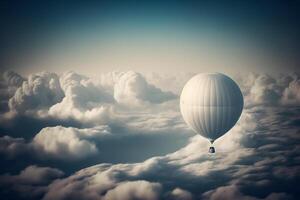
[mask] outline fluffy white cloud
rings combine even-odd
[[[170,194],[170,198],[176,200],[191,200],[193,199],[193,195],[188,191],[184,190],[180,188],[175,188]]]
[[[259,75],[254,82],[254,85],[251,87],[250,92],[251,99],[254,103],[259,104],[270,104],[268,105],[276,104],[280,98],[280,92],[278,87],[276,84],[276,80],[273,78],[269,76],[265,75]]]
[[[94,83],[96,83],[96,85],[100,85],[108,90],[113,95],[114,91],[113,93],[114,87],[115,85],[123,74],[127,72],[114,71],[106,73],[102,74],[101,74],[96,78],[94,79]]]
[[[108,191],[103,199],[108,200],[130,200],[134,199],[147,200],[154,200],[159,199],[161,189],[161,185],[158,183],[152,183],[145,181],[132,181],[128,182],[123,182],[119,184],[114,188]]]
[[[0,112],[7,112],[9,109],[8,105],[8,101],[15,93],[15,92],[19,86],[21,86],[23,82],[25,79],[18,74],[14,72],[10,71],[5,71],[5,72],[0,74]]]
[[[17,178],[21,180],[21,182],[31,184],[36,184],[47,183],[51,180],[53,180],[61,177],[65,174],[62,171],[55,168],[45,167],[39,167],[35,165],[32,165],[25,168],[25,169],[21,171],[19,175],[16,176]]]
[[[252,74],[237,77],[237,79],[243,92],[245,100],[245,106],[255,106],[259,105],[270,106],[282,105],[287,106],[295,106],[300,105],[300,99],[298,93],[300,87],[299,80],[299,74],[287,74],[276,76],[272,76],[264,74],[256,74],[250,73]]]
[[[104,135],[109,134],[110,130],[107,126],[101,126],[90,129],[80,129],[69,127],[69,128],[58,126],[54,127],[48,127],[43,129],[35,136],[33,140],[33,144],[43,151],[44,153],[49,154],[56,158],[71,159],[80,159],[92,155],[97,154],[98,150],[93,140]]]
[[[17,90],[13,97],[9,101],[9,106],[10,110],[23,113],[28,111],[35,110],[44,109],[56,103],[61,101],[64,95],[59,83],[58,76],[53,73],[44,72],[28,76],[28,80],[24,81],[20,87]]]
[[[177,97],[172,92],[165,92],[148,83],[142,75],[135,72],[130,71],[128,72],[115,72],[102,75],[99,79],[93,79],[82,76],[72,72],[68,72],[61,76],[60,81],[62,89],[63,88],[65,95],[64,99],[60,102],[52,106],[49,110],[49,115],[56,118],[65,119],[74,119],[82,122],[96,124],[106,124],[112,121],[116,121],[119,116],[116,114],[118,110],[127,112],[134,107],[149,106],[153,104],[159,104]]]
[[[141,74],[131,71],[130,71],[123,74],[116,83],[114,87],[114,97],[117,102],[122,105],[129,106],[141,106],[147,103],[152,103],[156,104],[176,98],[176,95],[170,92],[165,92],[158,88],[153,85],[149,84]]]
[[[288,85],[288,87],[284,89],[282,99],[282,104],[287,105],[299,105],[300,103],[300,79],[298,79],[291,81]]]
[[[105,89],[100,86],[96,86],[90,79],[84,76],[77,74],[73,72],[67,72],[61,76],[60,81],[62,87],[64,92],[65,96],[62,101],[52,106],[49,110],[49,115],[55,117],[65,119],[73,119],[81,121],[89,122],[91,121],[106,122],[109,115],[110,106],[106,104],[113,103],[113,98]]]

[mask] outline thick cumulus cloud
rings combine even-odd
[[[53,73],[44,72],[39,74],[30,75],[27,80],[22,83],[22,84],[17,90],[14,95],[9,101],[9,106],[10,110],[22,113],[33,110],[42,110],[49,107],[49,106],[61,101],[64,95],[61,89],[58,77],[57,75]]]
[[[15,93],[15,92],[19,86],[20,87],[25,79],[23,77],[16,73],[11,71],[5,71],[5,72],[0,74],[0,112],[7,112],[9,109],[8,105],[8,101]]]
[[[94,140],[102,136],[110,133],[109,127],[105,126],[97,127],[90,129],[80,129],[69,127],[69,128],[59,126],[55,127],[48,127],[43,129],[35,136],[33,140],[33,144],[43,152],[47,154],[51,155],[56,158],[69,159],[77,159],[81,158],[98,153],[98,149],[93,141]]]
[[[109,107],[108,103],[113,103],[113,98],[103,87],[95,85],[92,80],[84,76],[77,74],[73,72],[67,72],[61,76],[60,80],[61,86],[64,92],[65,96],[62,101],[50,107],[49,112],[50,116],[51,116],[63,119],[71,119],[87,121],[106,121],[108,116]]]
[[[130,71],[128,72],[113,72],[101,75],[97,78],[91,78],[72,72],[66,72],[59,77],[57,74],[53,73],[44,72],[30,75],[27,80],[13,72],[5,72],[3,76],[3,80],[5,91],[9,83],[15,88],[12,95],[7,95],[10,101],[2,100],[3,107],[8,107],[12,114],[28,114],[35,117],[45,119],[49,118],[63,120],[73,120],[85,123],[96,124],[106,124],[114,118],[115,108],[121,106],[126,109],[128,108],[150,106],[154,104],[160,104],[178,97],[174,93],[163,91],[153,85],[148,83],[146,79],[141,74]]]
[[[299,94],[300,86],[299,82],[300,78],[298,74],[287,74],[275,76],[272,76],[264,74],[256,74],[252,73],[247,75],[237,77],[237,79],[243,92],[245,99],[245,106],[255,106],[259,105],[270,106],[280,105],[281,106],[300,106],[300,101]]]
[[[49,110],[50,115],[66,118],[75,118],[80,120],[91,119],[101,119],[106,118],[112,114],[108,112],[114,107],[120,105],[127,107],[141,106],[162,103],[172,99],[176,98],[176,95],[170,92],[165,92],[153,85],[149,84],[141,74],[131,71],[127,72],[114,72],[102,75],[97,79],[92,79],[72,72],[68,72],[62,75],[60,79],[60,82],[65,94],[65,98],[59,103],[52,106]]]
[[[282,99],[281,99],[283,104],[286,105],[299,105],[300,99],[300,79],[294,79],[296,80],[292,80],[289,84],[288,87],[284,89]]]
[[[7,85],[12,86],[18,87],[22,85],[22,83],[26,80],[23,77],[16,73],[12,71],[5,71],[3,74],[3,79]]]
[[[56,78],[62,93],[60,100],[40,102],[45,96],[40,98],[39,92],[25,93],[25,91],[35,91],[35,89],[23,91],[23,85],[29,84],[29,80],[24,79],[14,86],[18,90],[22,89],[24,99],[31,97],[40,103],[34,105],[22,103],[23,113],[34,112],[44,120],[55,119],[62,123],[69,120],[76,120],[80,125],[47,125],[36,131],[33,137],[24,139],[12,137],[10,131],[5,131],[6,136],[0,138],[0,152],[6,159],[4,167],[1,166],[2,180],[1,195],[8,188],[22,195],[18,198],[55,199],[214,199],[300,199],[297,184],[300,178],[299,97],[299,76],[295,74],[275,76],[252,74],[236,78],[245,97],[245,108],[237,125],[224,136],[215,142],[216,154],[208,154],[209,143],[199,135],[191,137],[192,132],[183,121],[178,106],[178,96],[187,76],[175,79],[169,78],[167,87],[159,86],[166,84],[164,78],[153,75],[145,77],[135,72],[114,72],[101,75],[97,78],[89,78],[70,71]],[[36,173],[37,180],[26,180],[34,172],[40,170],[34,165],[49,166],[60,169],[66,173],[66,178],[62,174],[49,178],[41,173]],[[32,88],[43,86],[47,91],[51,88],[47,78],[40,80],[32,84]],[[20,166],[9,169],[17,159]],[[168,87],[177,88],[170,93]],[[12,85],[19,81],[10,81]],[[184,141],[177,145],[173,144],[180,141]],[[20,171],[18,175],[10,175]],[[19,114],[22,109],[16,110]],[[9,80],[2,83],[8,84]],[[14,94],[9,98],[14,98]]]
[[[114,87],[114,97],[119,104],[127,106],[140,106],[146,103],[152,103],[156,104],[176,98],[176,95],[170,92],[164,92],[160,89],[148,83],[142,75],[132,71],[123,74],[116,83]]]

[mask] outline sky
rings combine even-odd
[[[1,38],[0,56],[0,196],[10,199],[37,199],[50,200],[77,199],[129,200],[133,199],[152,200],[200,200],[213,199],[272,200],[299,199],[300,167],[300,81],[299,66],[300,4],[296,1],[148,1],[0,1]],[[215,154],[208,153],[209,141],[193,131],[185,122],[180,111],[180,95],[184,86],[195,74],[208,72],[219,72],[230,76],[240,88],[244,99],[244,107],[239,119],[232,129],[214,142]]]
[[[191,1],[148,1],[91,1],[87,3],[79,1],[29,1],[25,2],[1,1],[2,31],[2,52],[1,67],[12,69],[26,75],[43,70],[47,71],[62,72],[66,70],[75,70],[81,73],[90,75],[113,70],[133,70],[141,72],[158,71],[194,71],[220,71],[231,74],[237,71],[252,71],[273,73],[277,71],[297,70],[299,50],[299,3],[295,1],[235,1],[231,2]]]

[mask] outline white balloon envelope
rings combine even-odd
[[[200,73],[189,80],[183,88],[180,98],[180,110],[185,121],[195,132],[208,139],[212,143],[231,129],[235,125],[239,118],[243,109],[243,96],[239,87],[232,79],[225,75],[220,73]],[[209,152],[214,153],[215,151],[213,147],[210,147]]]

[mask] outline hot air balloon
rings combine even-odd
[[[215,140],[222,136],[227,132],[235,125],[239,118],[243,109],[243,96],[239,87],[232,79],[225,75],[220,73],[200,73],[189,80],[183,88],[180,98],[180,109],[185,122],[197,133],[206,138],[210,141],[211,145],[208,152],[212,153],[216,152],[213,146],[212,146]]]

